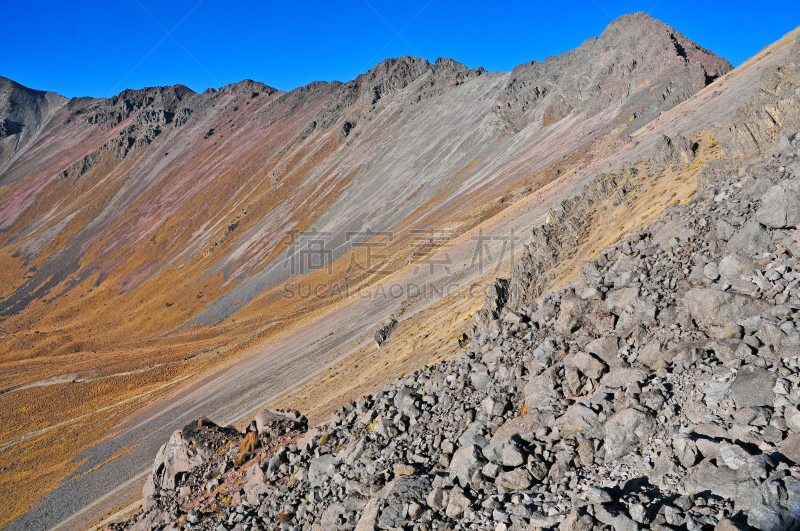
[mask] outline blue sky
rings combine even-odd
[[[411,0],[400,2],[361,0],[329,2],[259,2],[235,3],[212,0],[134,0],[62,2],[24,2],[0,0],[6,53],[0,59],[0,74],[35,89],[53,90],[68,97],[81,96],[108,97],[124,89],[181,83],[197,91],[250,78],[286,91],[316,80],[348,81],[388,57],[411,55],[433,60],[441,56],[492,71],[509,71],[515,64],[537,60],[577,47],[584,39],[599,35],[612,19],[629,12],[645,11],[737,65],[800,24],[800,4],[797,0],[764,2],[708,2],[577,0],[570,2],[448,2],[444,0]]]

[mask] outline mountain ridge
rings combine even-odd
[[[220,355],[269,338],[338,301],[334,288],[358,289],[375,285],[383,277],[361,266],[369,246],[347,240],[347,234],[386,233],[391,240],[390,255],[378,265],[392,274],[427,256],[418,250],[420,236],[445,229],[453,239],[500,215],[512,203],[585,167],[607,150],[630,144],[627,133],[707,85],[708,77],[731,68],[724,59],[697,50],[694,64],[679,51],[696,50],[681,40],[670,27],[638,14],[623,23],[655,38],[630,39],[611,47],[618,27],[579,51],[503,74],[468,68],[452,60],[389,59],[346,83],[316,82],[286,93],[249,80],[198,93],[180,85],[123,92],[110,99],[76,98],[50,112],[48,125],[0,172],[0,310],[5,340],[1,361],[15,368],[0,376],[1,402],[28,396],[37,405],[26,419],[14,415],[1,437],[16,440],[39,423],[72,422],[88,409],[110,406],[141,389],[161,389],[210,367]],[[327,233],[332,267],[288,269],[291,248],[308,248],[312,229]],[[288,280],[328,286],[323,298],[285,299],[283,288]],[[107,418],[76,436],[64,455],[87,449],[109,427]],[[626,57],[625,68],[600,69],[581,84],[583,62],[607,53],[610,61]],[[322,346],[308,346],[313,371],[330,354]],[[60,470],[74,466],[34,452]],[[410,279],[420,283],[441,281],[437,274]],[[594,90],[610,105],[593,104]],[[42,403],[66,404],[55,413]],[[46,437],[34,445],[62,444]],[[670,61],[653,59],[667,50]],[[25,447],[13,445],[9,456]]]
[[[587,178],[582,189],[559,202],[550,197],[508,279],[495,279],[472,326],[444,356],[432,355],[387,376],[381,385],[345,387],[349,368],[333,364],[320,377],[318,394],[339,393],[325,402],[331,417],[317,416],[317,425],[291,406],[307,407],[306,388],[271,400],[274,410],[259,408],[241,416],[236,428],[219,426],[205,416],[178,427],[154,455],[138,502],[99,523],[107,531],[137,531],[156,526],[219,529],[273,528],[292,529],[541,529],[564,531],[657,529],[790,530],[800,523],[800,332],[800,218],[795,211],[800,197],[800,27],[727,77],[681,104],[672,115],[631,135],[646,144],[653,135],[658,143],[623,160],[619,169]],[[436,334],[424,318],[382,329],[379,345],[391,334]],[[522,200],[514,210],[520,216],[531,202]],[[635,150],[638,140],[632,140],[621,152]],[[445,312],[464,308],[454,302]],[[682,125],[681,135],[666,136]]]

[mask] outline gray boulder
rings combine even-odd
[[[603,427],[598,418],[598,414],[592,410],[589,406],[580,402],[577,402],[569,407],[566,413],[558,419],[558,425],[568,436],[575,436],[579,434],[595,438],[603,438]]]
[[[639,296],[639,287],[629,287],[610,291],[606,295],[605,303],[609,311],[618,316],[626,307]]]
[[[784,472],[777,472],[753,491],[749,500],[749,511],[747,523],[751,526],[762,531],[787,531],[793,528],[800,519],[800,481],[791,476],[782,476]]]
[[[476,390],[480,391],[488,387],[491,382],[491,377],[488,372],[488,370],[485,366],[481,366],[479,369],[474,371],[470,373],[470,381],[472,385]]]
[[[154,486],[169,490],[174,490],[182,475],[191,471],[203,462],[203,455],[194,451],[190,440],[186,438],[181,430],[176,430],[171,436],[168,442],[160,448],[153,465],[152,472]]]
[[[733,322],[741,321],[753,316],[766,312],[770,307],[766,301],[755,299],[745,296],[708,288],[693,288],[687,292],[685,299],[686,306],[692,318],[701,326],[714,326],[723,327]]]
[[[775,395],[773,389],[777,378],[776,374],[760,368],[750,365],[746,365],[740,370],[731,384],[730,390],[738,409],[753,406],[773,406]]]
[[[377,528],[382,529],[392,529],[403,528],[407,523],[408,519],[414,516],[409,514],[409,506],[414,503],[419,507],[424,507],[426,503],[426,495],[431,491],[431,476],[407,475],[396,478],[385,486],[378,495],[384,502],[377,520]]]
[[[718,496],[730,499],[734,498],[736,494],[737,478],[737,472],[725,466],[717,467],[709,459],[700,462],[697,466],[689,469],[687,475],[682,484],[682,489],[683,493],[688,495],[697,494],[702,492],[709,491]]]
[[[605,365],[592,355],[584,352],[579,352],[566,359],[564,363],[573,366],[579,370],[590,379],[599,380],[602,376],[606,369]]]
[[[367,502],[362,499],[351,496],[341,502],[337,501],[330,504],[322,513],[318,521],[311,526],[311,531],[343,531],[353,529],[358,521],[358,515]]]
[[[773,251],[775,248],[771,238],[765,227],[757,221],[751,220],[744,225],[728,242],[728,250],[732,252],[740,252],[748,256]]]
[[[552,403],[559,398],[555,390],[557,386],[558,378],[556,371],[552,368],[545,371],[540,375],[524,386],[525,400],[529,407],[538,407],[548,405]]]
[[[308,472],[308,479],[312,487],[318,487],[322,485],[327,478],[333,476],[336,472],[336,457],[330,454],[329,454],[318,457],[311,462]]]
[[[733,252],[724,257],[720,262],[719,267],[719,274],[723,277],[734,278],[738,278],[745,273],[753,271],[756,267],[754,262],[748,257],[737,252]]]
[[[503,464],[504,454],[508,453],[510,457],[513,452],[519,453],[521,457],[522,440],[519,435],[515,434],[495,440],[484,447],[482,453],[485,458],[492,462]],[[508,466],[520,466],[522,463],[515,465],[505,465]]]
[[[460,485],[464,487],[468,486],[476,472],[480,470],[485,462],[480,448],[476,444],[458,449],[455,453],[450,463],[450,473],[451,477],[458,478]]]
[[[482,434],[482,425],[476,421],[468,427],[459,437],[458,442],[463,447],[474,445],[480,448],[485,448],[488,444],[488,442]]]
[[[620,367],[613,370],[601,378],[600,385],[611,388],[626,388],[633,384],[641,385],[645,382],[652,372],[651,370],[640,367]]]
[[[605,460],[612,460],[621,457],[649,439],[655,431],[656,425],[655,419],[646,412],[632,408],[626,408],[614,414],[606,423],[604,427],[606,451]]]
[[[498,474],[495,483],[498,488],[498,492],[502,493],[509,492],[518,492],[529,488],[533,482],[530,473],[524,468],[516,468],[516,469]]]
[[[768,227],[777,228],[797,227],[800,222],[800,181],[796,180],[783,181],[769,189],[762,197],[762,205],[756,213],[756,219],[762,224]]]
[[[431,477],[426,475],[406,475],[398,477],[391,481],[369,500],[362,512],[355,529],[357,531],[373,531],[377,529],[392,529],[403,528],[407,523],[408,519],[417,515],[410,514],[411,507],[424,507],[426,503],[426,496],[431,490]],[[352,525],[347,529],[353,529]]]
[[[795,463],[800,463],[800,433],[796,433],[789,436],[780,443],[780,452],[788,459]]]

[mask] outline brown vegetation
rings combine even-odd
[[[238,446],[239,454],[234,462],[234,466],[238,467],[242,466],[246,462],[247,462],[252,452],[256,450],[259,447],[260,443],[257,432],[250,431],[243,437]]]

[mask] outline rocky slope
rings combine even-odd
[[[751,164],[730,178],[712,183],[689,204],[673,207],[663,221],[622,241],[582,267],[581,276],[569,286],[514,311],[505,307],[456,359],[400,379],[393,386],[344,406],[326,425],[307,431],[298,413],[263,412],[253,421],[251,438],[204,422],[175,433],[159,455],[145,489],[145,507],[139,515],[110,529],[186,528],[213,529],[284,529],[494,528],[735,529],[748,525],[760,530],[789,529],[799,520],[800,464],[800,333],[800,264],[793,255],[800,249],[788,203],[800,201],[800,144],[793,140],[779,155]]]
[[[307,267],[290,272],[274,265],[286,262],[285,235],[314,226],[330,235],[331,261],[347,251],[346,231],[401,231],[413,226],[425,226],[449,209],[448,220],[470,210],[464,201],[494,194],[590,142],[583,135],[598,137],[622,122],[636,127],[675,105],[731,69],[729,63],[688,40],[677,31],[640,13],[616,20],[601,36],[564,55],[518,67],[508,74],[471,70],[447,58],[429,62],[409,57],[387,61],[348,83],[316,83],[286,94],[250,80],[199,95],[182,86],[128,90],[108,100],[79,99],[56,102],[52,120],[39,133],[35,143],[21,144],[0,175],[4,252],[22,261],[4,280],[5,293],[0,310],[5,317],[18,315],[56,289],[62,299],[83,284],[113,283],[126,292],[139,289],[167,267],[194,271],[186,276],[193,294],[199,277],[224,272],[224,285],[173,324],[211,322],[228,317],[240,306],[289,275],[303,274]],[[35,96],[9,98],[0,110],[12,122],[21,108],[30,114],[25,130],[40,127],[44,96],[7,81],[18,93]],[[568,148],[547,145],[557,133],[577,136]],[[554,149],[550,154],[525,153],[539,145]],[[219,199],[208,195],[217,190],[230,190]],[[127,265],[123,273],[115,266],[123,260]]]
[[[75,98],[69,101],[3,80],[0,102],[4,138],[0,139],[0,365],[0,461],[11,463],[0,479],[0,491],[13,500],[0,508],[0,522],[17,517],[74,471],[78,475],[63,492],[69,508],[36,508],[54,519],[86,502],[69,497],[83,480],[83,496],[94,496],[90,474],[71,459],[86,450],[86,469],[109,470],[105,458],[131,457],[126,433],[108,453],[88,450],[139,403],[217,364],[222,358],[279,334],[309,315],[341,301],[331,290],[320,297],[286,299],[281,289],[287,280],[355,289],[373,284],[421,256],[419,233],[442,229],[454,238],[506,209],[513,198],[542,188],[570,170],[591,163],[591,150],[628,141],[618,135],[659,115],[730,69],[730,64],[643,13],[623,17],[574,51],[503,74],[468,68],[447,58],[433,62],[407,57],[386,61],[348,83],[316,83],[285,93],[250,80],[198,94],[182,86],[128,90],[110,99]],[[390,235],[380,275],[363,266],[364,234]],[[324,234],[331,268],[316,269],[294,258],[307,254],[316,230]],[[329,355],[322,342],[302,348],[313,361],[299,372],[308,374],[325,367],[315,359]],[[19,483],[35,484],[35,489],[16,489]]]
[[[703,529],[790,530],[800,525],[800,199],[800,39],[783,62],[763,75],[761,95],[737,111],[738,119],[713,133],[731,132],[723,158],[704,169],[692,200],[672,205],[661,220],[619,241],[582,265],[577,280],[541,297],[548,261],[563,259],[584,218],[601,199],[629,200],[636,191],[625,177],[644,171],[650,179],[668,165],[692,162],[692,145],[683,138],[663,137],[650,158],[598,179],[581,197],[562,203],[532,235],[535,243],[518,264],[511,281],[499,280],[489,294],[470,343],[451,360],[400,377],[393,385],[343,405],[326,424],[309,430],[299,412],[262,411],[244,434],[200,420],[174,433],[158,455],[144,489],[144,504],[138,513],[107,529],[493,529],[526,528],[570,530]],[[763,119],[777,97],[782,117],[765,124]],[[757,120],[769,134],[758,133]],[[749,129],[745,138],[734,132]]]
[[[0,76],[0,175],[13,164],[14,158],[25,151],[48,121],[54,110],[66,103],[66,99],[52,92],[46,92],[29,89]]]

